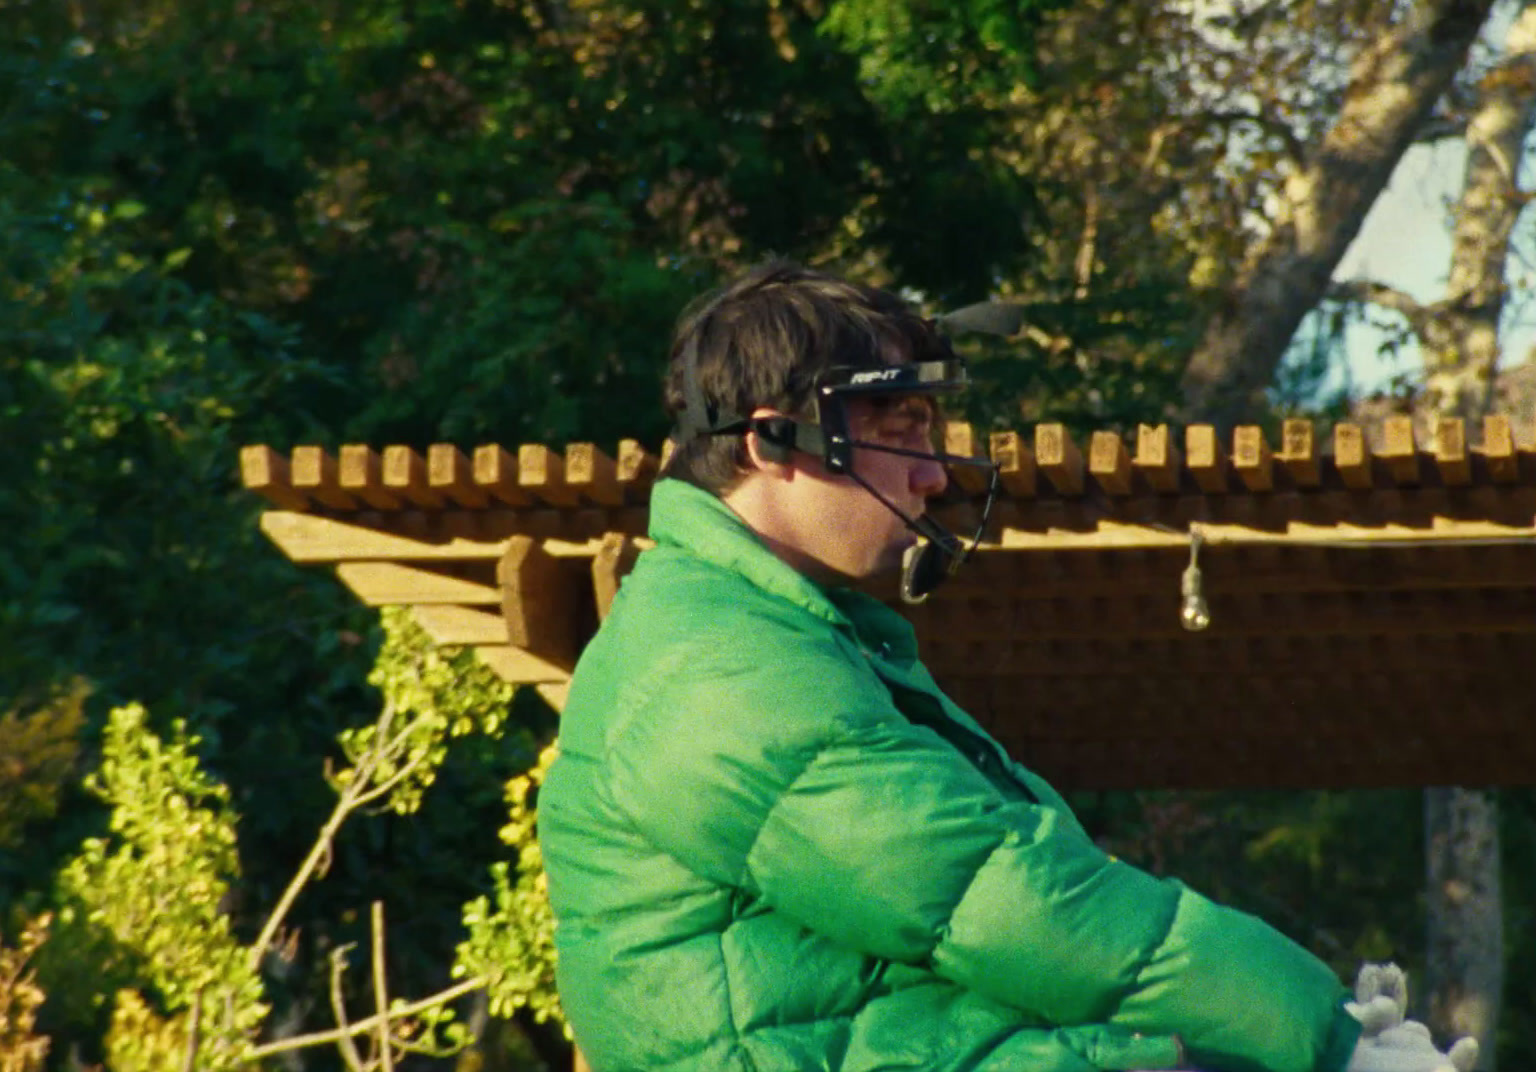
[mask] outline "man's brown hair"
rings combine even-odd
[[[896,363],[953,358],[948,342],[901,298],[879,288],[844,280],[785,261],[774,261],[755,269],[721,289],[696,300],[683,312],[674,335],[665,390],[666,411],[679,423],[687,406],[685,371],[689,347],[694,351],[697,385],[705,406],[714,411],[716,425],[728,414],[744,419],[761,406],[804,420],[813,419],[815,382],[824,371],[836,366],[875,367]],[[664,473],[719,495],[730,489],[748,468],[744,436],[699,434],[676,446]],[[708,419],[703,413],[690,415],[700,425]]]

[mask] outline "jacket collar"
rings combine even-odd
[[[716,496],[677,479],[662,479],[653,486],[650,503],[649,535],[659,544],[676,546],[703,560],[737,574],[762,589],[852,634],[862,646],[886,659],[910,663],[916,656],[915,637],[910,623],[878,599],[848,588],[825,589],[777,557],[742,519]]]

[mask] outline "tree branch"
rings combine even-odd
[[[343,1038],[353,1038],[376,1031],[381,1019],[402,1019],[443,1005],[486,986],[486,978],[476,977],[456,984],[436,994],[401,1007],[383,1017],[376,1015],[340,1028],[293,1037],[254,1048],[245,1055],[246,1062],[254,1062],[287,1051],[340,1042]]]
[[[1430,308],[1406,292],[1386,284],[1370,280],[1335,281],[1328,289],[1327,296],[1331,300],[1375,305],[1403,315],[1416,330],[1418,324],[1430,315]]]
[[[383,903],[376,899],[371,905],[370,922],[372,945],[373,984],[379,1031],[379,1052],[382,1072],[393,1072],[394,1066],[391,1036],[384,947]]]
[[[248,968],[253,974],[259,970],[262,958],[296,899],[323,859],[329,855],[334,837],[341,826],[358,805],[358,798],[381,757],[381,750],[376,747],[369,750],[340,794],[336,806],[321,829],[307,856],[285,890],[249,951]],[[386,704],[377,723],[375,742],[385,736],[394,715],[393,704]]]
[[[1328,290],[1331,276],[1406,149],[1462,66],[1495,0],[1419,0],[1405,18],[1357,57],[1340,111],[1305,167],[1289,178],[1272,228],[1240,271],[1228,304],[1212,318],[1184,376],[1185,417],[1229,427],[1253,415],[1303,317]]]

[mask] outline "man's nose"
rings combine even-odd
[[[944,467],[937,459],[922,459],[913,467],[910,476],[912,490],[926,498],[936,496],[944,491],[948,483],[948,474]]]

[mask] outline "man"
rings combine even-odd
[[[932,446],[936,390],[958,386],[955,358],[944,338],[891,294],[778,263],[755,271],[682,318],[665,393],[679,428],[674,452],[650,502],[654,549],[643,553],[577,668],[563,718],[560,751],[541,792],[541,840],[557,923],[558,986],[578,1043],[595,1070],[1014,1069],[1036,1072],[1171,1068],[1422,1072],[1451,1064],[1414,1030],[1403,1035],[1401,987],[1375,974],[1353,1003],[1327,966],[1261,922],[1106,856],[1088,839],[1059,794],[1005,753],[939,690],[917,657],[911,627],[895,611],[851,586],[902,568],[908,597],[920,598],[966,551],[923,513],[947,479]]]

